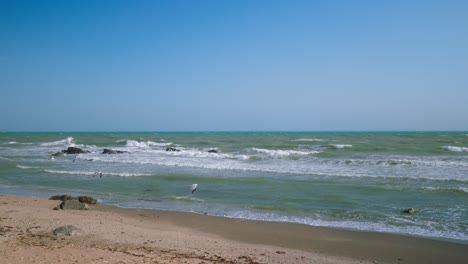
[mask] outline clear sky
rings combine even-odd
[[[138,131],[309,130],[468,130],[468,1],[313,1],[231,0],[144,1],[92,0],[42,1],[0,0],[0,131]]]

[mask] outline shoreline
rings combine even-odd
[[[56,248],[62,246],[65,240],[68,244],[59,249],[63,261],[68,262],[66,257],[76,255],[77,263],[118,263],[113,257],[118,257],[128,263],[182,263],[198,263],[202,261],[206,263],[406,263],[468,263],[468,245],[433,239],[382,233],[337,229],[326,227],[316,227],[300,224],[238,219],[192,213],[115,207],[106,205],[92,205],[88,211],[65,210],[51,210],[61,202],[59,201],[19,196],[0,196],[0,263],[30,263],[31,259],[22,262],[21,256],[7,253],[13,249],[32,259],[51,263],[58,263]],[[81,235],[57,239],[51,233],[54,228],[69,224],[74,225],[83,231]],[[85,255],[89,257],[81,260],[78,255]]]

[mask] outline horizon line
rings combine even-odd
[[[393,133],[397,132],[420,133],[441,133],[445,132],[458,133],[463,133],[468,132],[468,130],[94,130],[67,130],[59,131],[61,130],[52,131],[54,130],[44,131],[27,131],[0,131],[0,133],[6,134],[7,133],[361,133],[365,132],[372,133]]]

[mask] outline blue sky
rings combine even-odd
[[[0,131],[136,131],[309,130],[468,130],[468,1],[204,1],[24,1],[2,0],[0,7]]]

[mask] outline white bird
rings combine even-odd
[[[190,185],[187,186],[191,189],[191,193],[194,193],[196,191],[198,184],[192,184]]]
[[[93,174],[95,175],[99,175],[101,179],[102,177],[102,172],[101,171],[97,171]],[[93,175],[93,177],[94,177],[94,176]]]

